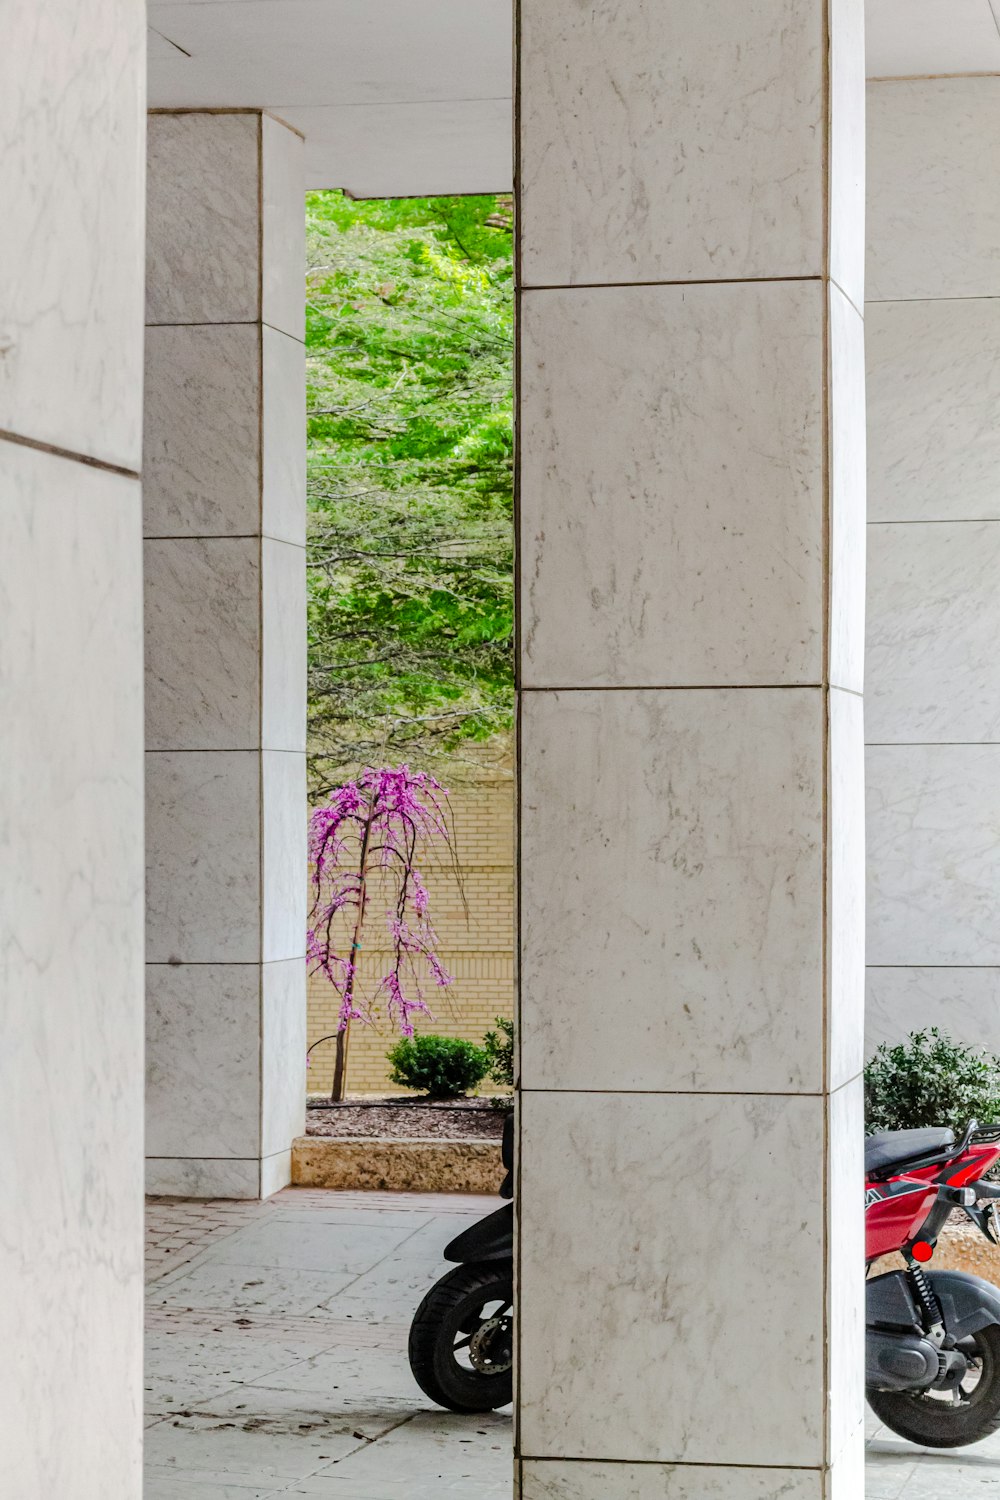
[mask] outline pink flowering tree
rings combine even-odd
[[[337,1040],[332,1100],[344,1098],[350,1022],[371,1022],[380,1003],[403,1036],[413,1035],[413,1015],[430,1012],[423,994],[428,983],[441,989],[452,983],[436,952],[437,939],[428,914],[429,896],[417,864],[438,845],[443,847],[457,871],[449,814],[448,792],[431,775],[401,767],[364,770],[356,779],[337,788],[327,805],[315,809],[310,818],[310,860],[314,898],[307,937],[307,953],[313,969],[326,977],[340,997],[338,1031],[318,1041]],[[359,976],[359,960],[373,885],[389,896],[385,917],[390,958],[370,997],[365,997]]]

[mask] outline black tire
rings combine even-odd
[[[974,1361],[972,1372],[975,1383],[960,1404],[939,1393],[868,1391],[868,1401],[876,1415],[898,1435],[918,1445],[934,1448],[956,1448],[977,1442],[1000,1428],[1000,1327],[990,1324],[959,1345]]]
[[[456,1412],[488,1412],[512,1401],[511,1335],[512,1273],[509,1265],[484,1263],[456,1267],[437,1282],[416,1310],[409,1337],[409,1360],[412,1373],[423,1392],[436,1404]],[[476,1369],[473,1358],[483,1367]]]

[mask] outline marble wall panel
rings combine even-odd
[[[867,710],[868,740],[873,743],[953,743],[1000,742],[1000,655],[997,651],[997,581],[1000,576],[1000,521],[869,525],[870,587],[868,615],[868,658],[871,681]]]
[[[822,690],[525,693],[522,708],[522,987],[532,1001],[522,1018],[522,1083],[529,1088],[814,1091],[822,1088],[822,813],[824,701]]]
[[[581,1459],[807,1467],[822,1464],[824,1444],[824,1339],[823,1100],[815,1097],[577,1094],[527,1091],[521,1094],[521,1134],[531,1145],[521,1153],[520,1452],[530,1458],[577,1456]],[[702,1385],[678,1351],[697,1349],[699,1368],[712,1370],[713,1402],[709,1412]],[[706,1184],[725,1185],[727,1232],[720,1232],[719,1215],[706,1211]]]
[[[258,1082],[260,1046],[260,970],[255,964],[148,965],[146,968],[146,1152],[155,1157],[247,1158],[258,1153],[260,1137],[261,1094]]]
[[[249,1159],[221,1158],[168,1158],[146,1157],[145,1192],[150,1195],[189,1198],[217,1198],[252,1199],[261,1196],[261,1161],[256,1157]]]
[[[260,1178],[259,1197],[267,1198],[291,1183],[291,1152],[289,1148],[262,1159],[260,1163]]]
[[[261,756],[262,833],[263,847],[262,879],[263,883],[262,958],[264,962],[287,959],[304,959],[306,923],[306,885],[303,878],[307,857],[307,801],[305,755],[265,750]]]
[[[305,1131],[306,1053],[306,969],[304,958],[293,958],[285,961],[264,963],[261,970],[261,1062],[262,1074],[261,1153],[265,1157],[287,1150],[290,1142]]]
[[[306,747],[306,562],[304,549],[264,538],[262,545],[263,596],[262,688],[260,735],[264,749],[304,752]]]
[[[823,80],[826,45],[824,9],[817,1],[763,0],[751,7],[734,7],[725,0],[706,0],[694,10],[678,0],[647,6],[613,3],[590,9],[569,0],[524,0],[520,9],[520,144],[522,273],[527,286],[819,275],[823,268],[825,102]]]
[[[146,317],[147,324],[211,324],[251,322],[260,317],[260,115],[253,113],[151,113],[146,144],[148,165]]]
[[[863,705],[859,695],[832,688],[828,698],[829,726],[827,852],[828,871],[827,892],[827,1087],[834,1090],[856,1076],[863,1066],[865,971],[865,762]]]
[[[522,673],[525,686],[819,683],[823,674],[823,288],[819,282],[755,285],[604,288],[527,293],[523,299],[521,371],[521,507]]]
[[[829,679],[834,685],[859,693],[863,691],[865,670],[865,598],[866,570],[865,325],[859,313],[836,286],[830,286],[829,315],[830,378],[829,397],[830,457],[829,494],[830,518],[829,643]]]
[[[995,420],[1000,401],[1000,298],[952,298],[869,304],[866,315],[869,445],[869,518],[873,521],[924,521],[1000,519],[1000,424]]]
[[[1000,1054],[1000,967],[899,967],[870,967],[867,972],[866,1057],[882,1042],[897,1044],[911,1031],[936,1026],[950,1033],[960,1043],[983,1047]]]
[[[0,1403],[3,1429],[0,1490],[12,1497],[112,1492],[132,1500],[141,1490],[142,1106],[142,708],[140,498],[138,481],[0,440],[0,1015],[4,1084],[0,1092],[0,1284]],[[56,1078],[60,1106],[49,1107]]]
[[[237,326],[152,327],[147,330],[145,391],[144,490],[145,535],[153,537],[251,535],[261,530],[260,329],[252,325]]]
[[[1000,296],[1000,182],[993,166],[1000,151],[1000,76],[904,79],[870,83],[868,93],[867,298],[871,301]]]
[[[261,960],[261,769],[259,752],[148,752],[146,759],[147,915],[147,958],[150,963],[252,963]]]
[[[145,594],[146,728],[148,750],[249,750],[260,743],[261,697],[261,586],[260,543],[255,538],[189,538],[149,540],[144,544]],[[271,683],[278,671],[272,659]]]
[[[134,471],[140,468],[143,263],[142,215],[146,69],[144,8],[126,0],[53,0],[45,4],[17,4],[3,8],[3,50],[9,61],[0,90],[0,197],[3,219],[0,252],[0,429]]]
[[[860,1270],[864,1262],[863,1146],[864,1090],[860,1074],[827,1096],[827,1222],[829,1226],[827,1245],[827,1324],[829,1413],[828,1461],[856,1464],[864,1446],[865,1397],[861,1372],[864,1367],[864,1280]],[[857,1018],[858,1046],[860,1052],[863,1024],[860,1004]]]
[[[263,482],[262,509],[262,528],[264,535],[301,546],[305,545],[306,518],[305,365],[304,345],[266,325],[262,328],[262,358],[263,404],[261,413]]]
[[[523,1465],[521,1500],[823,1500],[823,1480],[818,1472],[775,1468],[721,1467],[714,1465],[670,1465],[548,1460],[527,1460]]]
[[[829,274],[860,313],[864,307],[865,244],[864,239],[865,203],[865,0],[834,0],[827,11],[830,34],[829,67],[830,112],[829,201]]]
[[[867,753],[868,922],[867,963],[877,966],[1000,965],[1000,905],[996,899],[1000,876],[1000,745],[869,746]]]
[[[262,238],[261,247],[262,259],[261,316],[264,322],[301,342],[305,336],[305,307],[303,289],[306,268],[304,158],[304,141],[301,133],[264,114],[261,121]]]

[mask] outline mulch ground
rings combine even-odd
[[[307,1110],[306,1134],[312,1136],[331,1137],[466,1140],[500,1140],[506,1111],[494,1107],[489,1099],[472,1099],[458,1102],[442,1103],[402,1098],[368,1102],[348,1101],[332,1105],[310,1100]]]

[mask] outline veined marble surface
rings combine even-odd
[[[1000,967],[967,967],[950,965],[946,967],[869,967],[867,974],[866,1031],[865,1043],[866,1057],[884,1040],[896,1045],[911,1031],[935,1025],[948,1032],[959,1042],[1000,1053]]]
[[[306,422],[305,373],[305,352],[302,343],[265,325],[262,330],[262,360],[263,402],[261,415],[262,433],[263,494],[261,504],[263,534],[269,537],[304,547],[306,535],[306,447],[303,437]]]
[[[829,66],[830,114],[829,137],[829,272],[833,280],[860,312],[864,307],[865,246],[864,229],[866,203],[865,162],[865,0],[833,0],[827,9],[830,34]]]
[[[829,315],[830,376],[829,391],[830,424],[829,493],[830,517],[829,562],[829,680],[837,686],[861,693],[864,685],[865,666],[866,507],[866,442],[865,327],[862,317],[837,286],[831,285]]]
[[[249,1158],[259,1154],[261,1107],[260,1072],[260,968],[254,964],[147,964],[146,975],[146,1152],[153,1157]]]
[[[874,522],[1000,519],[1000,426],[995,417],[1000,404],[1000,297],[964,298],[953,296],[946,280],[938,288],[940,300],[869,303],[866,314],[869,451],[869,520]]]
[[[283,961],[265,963],[261,969],[261,1150],[264,1157],[288,1151],[291,1141],[305,1131],[306,1064],[306,966],[303,956]]]
[[[261,531],[260,330],[254,325],[154,327],[147,329],[144,433],[144,523],[146,537],[253,535]]]
[[[304,962],[307,918],[307,888],[303,874],[307,866],[307,803],[305,753],[264,750],[261,755],[262,835],[262,891],[261,956],[265,962],[292,958]]]
[[[127,0],[48,0],[43,4],[17,3],[2,7],[2,46],[8,63],[0,90],[0,429],[135,471],[140,469],[143,272],[143,144],[146,84],[144,7]]]
[[[150,115],[147,142],[148,166],[146,320],[149,324],[211,324],[251,322],[260,317],[260,116],[252,113],[206,113],[158,113]]]
[[[675,1465],[529,1460],[524,1463],[521,1500],[823,1500],[823,1476],[817,1471],[769,1468],[721,1467],[713,1465]],[[853,1500],[861,1500],[860,1492]]]
[[[828,701],[829,726],[827,846],[827,954],[828,972],[826,1010],[827,1042],[826,1050],[827,1088],[836,1089],[859,1073],[863,1065],[865,970],[865,763],[863,705],[859,695],[831,688]]]
[[[272,117],[264,115],[261,121],[261,198],[262,208],[261,243],[262,263],[261,316],[264,322],[302,342],[305,336],[305,307],[303,288],[306,269],[306,232],[304,208],[304,141],[300,134]]]
[[[527,1092],[521,1095],[521,1131],[532,1147],[521,1156],[520,1364],[522,1453],[533,1458],[577,1456],[581,1459],[818,1467],[824,1458],[824,1313],[823,1100],[815,1097]],[[701,1372],[711,1372],[712,1402],[707,1404]]]
[[[523,622],[522,673],[526,686],[628,686],[811,683],[823,679],[823,286],[812,282],[680,287],[625,287],[528,292],[522,305],[520,553]]]
[[[587,8],[571,0],[525,0],[521,7],[521,152],[523,276],[526,286],[819,275],[823,269],[825,15],[818,0],[770,0],[735,8],[726,0],[705,0],[695,8],[676,0],[641,6],[615,2]]]
[[[306,558],[304,548],[265,538],[262,543],[262,600],[263,634],[261,662],[262,686],[260,734],[264,749],[306,752],[306,669],[307,653],[306,630]]]
[[[873,966],[1000,965],[1000,903],[996,897],[1000,880],[1000,745],[948,745],[869,746],[867,752],[868,922],[867,962]]]
[[[140,502],[138,481],[0,440],[0,1034],[3,1038],[0,1177],[0,1402],[4,1411],[0,1490],[12,1500],[38,1496],[139,1495],[141,1458],[142,1098],[142,709]]]
[[[827,1332],[829,1353],[827,1462],[860,1474],[863,1464],[865,1397],[861,1372],[864,1368],[865,1312],[865,1286],[861,1271],[865,1254],[863,1182],[864,1093],[862,1076],[858,1075],[834,1091],[827,1098],[827,1151],[825,1164],[827,1185]],[[854,1497],[845,1489],[843,1500],[863,1500],[863,1484]]]
[[[1000,151],[1000,75],[981,77],[901,79],[868,84],[868,242],[866,296],[869,301],[934,298],[987,297],[1000,295],[1000,181],[994,167]]]
[[[823,863],[822,830],[824,697],[822,689],[525,693],[522,706],[521,850],[522,1083],[529,1088],[815,1092],[823,1087]]]
[[[869,525],[870,584],[868,614],[868,653],[867,738],[872,743],[1000,743],[1000,654],[997,650],[998,623],[997,586],[1000,575],[1000,521]]]
[[[147,932],[147,960],[151,963],[255,963],[261,959],[261,908],[260,753],[249,751],[214,752],[146,753]],[[305,869],[304,854],[298,869]]]
[[[148,1195],[185,1198],[253,1199],[261,1196],[261,1161],[256,1157],[246,1159],[224,1158],[164,1158],[147,1156],[145,1167],[145,1190]]]
[[[149,750],[220,750],[251,749],[260,743],[261,689],[261,592],[260,542],[255,538],[222,538],[147,539],[144,543],[145,580],[146,744]],[[265,638],[273,621],[265,618]]]

